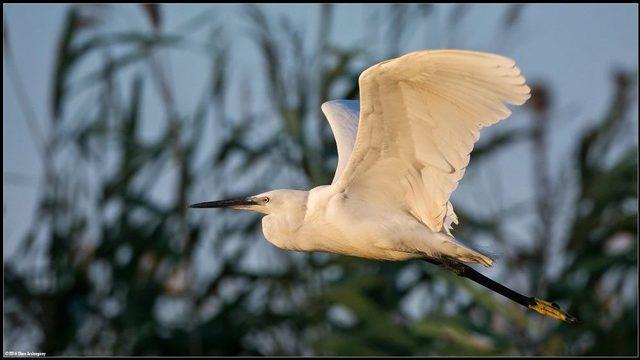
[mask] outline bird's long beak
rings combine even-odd
[[[232,208],[241,209],[258,204],[253,198],[249,197],[244,197],[246,198],[224,200],[205,202],[190,205],[189,208]]]

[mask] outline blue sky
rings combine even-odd
[[[560,171],[568,157],[575,140],[584,128],[603,115],[611,96],[610,72],[616,67],[637,71],[638,35],[638,8],[636,4],[622,5],[530,5],[525,8],[520,24],[508,35],[506,44],[499,42],[496,34],[501,33],[500,20],[507,8],[502,5],[473,5],[454,35],[445,31],[451,5],[437,5],[437,10],[431,18],[411,34],[402,53],[419,49],[451,47],[498,52],[515,59],[529,81],[544,80],[550,84],[554,93],[554,115],[568,121],[555,123],[550,138],[552,171]],[[9,257],[31,222],[39,192],[40,163],[23,116],[8,77],[6,59],[3,55],[3,227],[3,242],[4,258]],[[42,128],[50,118],[49,101],[55,48],[68,5],[5,5],[3,7],[5,25],[20,75]],[[247,78],[243,74],[259,68],[261,63],[254,45],[246,35],[247,21],[243,18],[240,4],[220,5],[197,4],[164,6],[163,13],[166,28],[171,29],[204,10],[212,10],[232,38],[234,62],[233,77],[236,86]],[[381,46],[363,42],[369,35],[385,31],[380,25],[372,22],[371,14],[377,5],[343,4],[336,6],[332,41],[343,46]],[[530,165],[526,160],[529,149],[523,144],[495,161],[493,168],[499,168],[505,199],[513,203],[530,198]],[[183,94],[178,100],[178,106],[190,110],[203,85],[203,74],[209,65],[206,60],[187,53],[171,53],[172,82],[177,94]],[[309,37],[315,37],[320,6],[315,4],[281,4],[263,6],[270,16],[288,16],[296,25],[310,24]],[[110,26],[142,28],[146,26],[138,6],[116,5]],[[483,201],[478,189],[466,187],[464,179],[453,198],[479,210]],[[254,107],[265,106],[263,85],[258,78],[251,86],[256,94]],[[515,109],[512,119],[499,126],[522,126],[528,119]],[[467,176],[493,176],[471,166]],[[15,173],[28,178],[21,185],[9,180]],[[147,116],[154,116],[153,99],[149,99]],[[637,114],[633,129],[628,129],[637,135]],[[499,131],[492,128],[483,132],[483,138],[492,131]],[[237,108],[240,103],[232,104],[229,108]]]

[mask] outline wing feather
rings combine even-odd
[[[514,61],[504,56],[480,52],[456,50],[436,50],[415,52],[371,66],[360,75],[360,119],[348,162],[339,165],[333,184],[350,196],[366,196],[369,200],[403,208],[433,230],[449,233],[452,224],[458,221],[449,199],[465,172],[474,144],[479,138],[480,129],[511,116],[511,111],[505,104],[522,105],[530,96],[530,90]],[[329,119],[333,130],[335,124]]]
[[[355,100],[334,100],[323,103],[321,108],[329,123],[336,141],[338,156],[338,162],[332,184],[339,177],[346,165],[353,149],[355,141],[359,118],[359,101]]]

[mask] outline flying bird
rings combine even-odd
[[[479,264],[489,268],[494,262],[490,257],[463,244],[451,235],[452,225],[459,223],[449,198],[464,175],[473,148],[480,135],[480,129],[494,124],[510,116],[511,112],[504,104],[523,105],[530,97],[530,88],[512,59],[491,53],[457,50],[422,50],[379,63],[366,69],[359,77],[360,100],[337,100],[326,102],[321,106],[335,137],[338,155],[337,169],[330,185],[319,186],[307,191],[281,189],[243,198],[199,203],[189,206],[193,208],[228,208],[253,211],[263,214],[262,227],[265,238],[278,248],[297,251],[320,251],[378,260],[400,260],[421,259],[449,270],[460,276],[468,278],[526,307],[548,316],[571,323],[577,320],[563,311],[554,303],[522,295],[482,275],[466,264]]]

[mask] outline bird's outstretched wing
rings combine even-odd
[[[349,196],[362,197],[385,206],[395,206],[405,209],[434,231],[447,231],[455,216],[448,198],[462,177],[469,162],[469,156],[479,136],[479,130],[508,117],[512,113],[504,104],[522,105],[530,96],[530,90],[514,61],[502,56],[479,52],[455,50],[434,50],[413,52],[398,58],[382,62],[367,69],[359,76],[360,98],[360,119],[354,146],[346,166],[339,165],[334,185]],[[340,135],[336,134],[340,153]],[[330,118],[331,125],[336,133],[336,127]],[[346,161],[340,154],[340,162]]]
[[[355,142],[358,127],[359,111],[359,101],[355,100],[334,100],[323,103],[321,108],[330,124],[336,142],[338,154],[338,162],[332,184],[339,178],[349,159]]]

